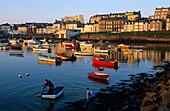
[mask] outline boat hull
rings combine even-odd
[[[103,61],[92,59],[93,64],[97,64],[107,66],[113,66],[113,68],[115,64],[114,61]]]
[[[88,77],[89,76],[96,79],[100,79],[109,80],[109,74],[102,73],[96,72],[91,72],[93,73],[88,73]]]
[[[93,53],[80,52],[74,52],[75,55],[79,55],[86,56],[93,56]]]
[[[38,57],[41,61],[45,61],[56,62],[56,61],[55,57],[52,57],[48,58],[48,56],[44,55],[38,55]]]
[[[62,95],[64,91],[64,87],[60,86],[61,87],[56,87],[54,91],[53,92],[54,94],[50,95],[48,94],[44,94],[40,96],[43,98],[50,99],[54,99]]]

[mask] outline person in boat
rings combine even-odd
[[[48,58],[52,57],[51,56],[50,54],[51,52],[51,48],[49,46],[48,51]]]
[[[45,83],[42,83],[45,85],[42,90],[44,90],[48,85],[49,88],[49,92],[48,90],[47,94],[53,94],[54,85],[53,84],[50,80],[45,79]]]
[[[85,105],[87,108],[90,104],[90,107],[94,107],[93,108],[95,107],[94,102],[94,98],[95,100],[93,91],[89,90],[89,88],[86,88],[87,96],[86,94],[87,97]]]
[[[116,66],[118,66],[118,62],[117,59],[115,59],[114,64]]]

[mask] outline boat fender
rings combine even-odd
[[[22,78],[22,76],[20,75],[17,76],[20,78]]]
[[[26,73],[26,76],[29,76],[31,74]]]

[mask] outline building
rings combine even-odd
[[[124,23],[129,21],[127,20],[129,19],[122,17],[118,17],[114,18],[104,18],[99,21],[99,32],[121,32],[122,29],[124,29]]]
[[[83,25],[84,22],[83,15],[79,15],[77,16],[67,16],[63,18],[60,18],[60,21],[68,22],[71,21],[80,21]]]
[[[122,32],[135,32],[144,31],[148,31],[149,29],[149,20],[146,18],[142,18],[142,19],[135,21],[131,21],[125,22],[124,26],[124,30],[123,28]]]
[[[80,30],[76,30],[64,29],[60,29],[58,32],[59,38],[62,39],[67,39],[77,35],[80,35],[81,33],[81,31]]]
[[[129,22],[125,22],[124,26],[124,30],[123,28],[122,32],[134,32],[134,26],[135,22],[131,21],[127,21]]]
[[[99,27],[98,23],[88,23],[84,25],[84,32],[82,33],[95,33],[99,32]]]
[[[5,24],[0,25],[0,27],[1,31],[8,32],[9,31],[11,27],[10,24],[7,23]]]
[[[169,31],[170,29],[170,14],[168,17],[167,15],[166,22],[166,30]]]
[[[163,30],[165,25],[164,20],[160,19],[151,19],[150,22],[150,26],[149,27],[150,31],[162,31]]]
[[[65,22],[65,25],[66,29],[70,29],[77,30],[75,29],[79,28],[83,27],[83,24],[79,21],[71,21],[69,22]]]
[[[22,23],[19,27],[18,25],[17,34],[25,34],[23,35],[28,34],[28,27],[23,24]]]
[[[166,18],[169,14],[170,16],[170,7],[166,8],[162,7],[163,8],[156,8],[155,11],[154,15],[154,19],[161,19],[166,20]]]
[[[46,26],[47,27],[43,29],[43,33],[46,34],[53,34],[54,32],[53,28],[53,24],[49,24]]]
[[[141,18],[141,14],[139,10],[139,12],[134,12],[136,11],[132,12],[120,13],[112,13],[108,14],[98,15],[98,14],[91,17],[89,22],[92,23],[100,22],[98,21],[104,18],[109,18],[122,17],[126,18],[126,16],[129,20],[134,21],[135,21]]]

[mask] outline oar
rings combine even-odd
[[[42,90],[41,91],[41,97],[43,94],[43,90]],[[43,84],[43,87],[42,89],[45,87],[44,86]]]

